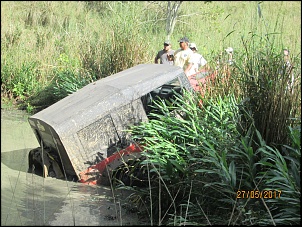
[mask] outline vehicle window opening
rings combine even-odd
[[[184,95],[182,89],[179,85],[165,84],[164,85],[148,93],[141,98],[143,105],[144,108],[149,119],[150,117],[150,113],[159,112],[154,104],[154,101],[158,101],[161,99],[165,101],[166,101],[167,105],[168,105],[175,102],[176,98],[176,94]]]

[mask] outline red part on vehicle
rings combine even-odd
[[[88,168],[80,173],[80,178],[79,182],[86,184],[90,184],[94,185],[98,184],[99,175],[100,176],[102,176],[106,171],[106,167],[109,165],[113,164],[118,165],[119,163],[123,163],[123,158],[128,155],[130,154],[137,153],[142,151],[142,147],[136,144],[132,144],[126,148],[115,153],[109,157],[94,165]]]
[[[208,74],[207,75],[201,78],[196,79],[197,75],[196,74],[189,76],[188,77],[190,84],[195,91],[201,94],[202,97],[204,97],[207,87],[205,86],[210,83],[214,83],[216,78],[217,71],[209,71],[205,69],[204,69],[200,71],[202,72],[200,73],[206,74]],[[203,105],[202,103],[202,100],[199,100],[198,105],[201,109]]]

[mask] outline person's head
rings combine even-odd
[[[232,55],[234,51],[232,47],[227,47],[229,48],[225,49],[226,53]]]
[[[195,43],[191,43],[190,42],[189,47],[193,52],[196,52],[198,50],[196,44]]]
[[[169,51],[171,48],[171,42],[168,40],[167,39],[164,43],[164,49],[165,51]]]
[[[290,56],[290,51],[286,48],[284,50],[283,48],[284,59],[287,63],[288,62],[290,61],[290,57],[289,54]]]
[[[233,55],[234,51],[232,47],[229,47],[226,49],[225,50],[228,55],[228,59],[229,57],[228,61],[231,62],[233,59]]]
[[[283,49],[284,56],[289,56],[289,51],[286,47],[285,49]]]
[[[184,50],[188,48],[189,43],[189,39],[186,37],[181,38],[179,41],[178,40],[180,47],[180,48]]]

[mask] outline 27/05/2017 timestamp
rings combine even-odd
[[[265,190],[261,191],[255,190],[238,190],[237,193],[237,199],[239,199],[252,198],[250,199],[259,198],[269,199],[276,198],[280,198],[281,196],[282,191],[280,190]]]

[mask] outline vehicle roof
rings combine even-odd
[[[102,116],[111,112],[116,108],[124,105],[146,94],[160,86],[174,79],[184,72],[182,68],[176,66],[164,64],[141,64],[102,79],[101,79],[87,85],[54,104],[30,117],[43,121],[54,128],[58,133],[66,131],[66,126],[78,128],[74,130],[80,129],[88,123],[86,122],[93,122]]]

